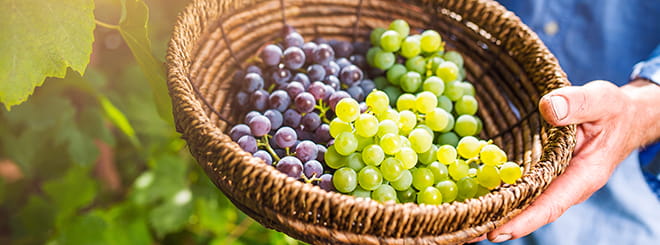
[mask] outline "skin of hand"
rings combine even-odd
[[[487,238],[494,243],[522,237],[557,219],[570,207],[586,200],[596,191],[605,185],[615,169],[633,150],[648,144],[660,138],[660,89],[658,85],[641,78],[621,87],[606,81],[593,81],[581,86],[564,87],[551,92],[541,98],[539,106],[542,117],[549,123],[556,126],[577,124],[577,143],[568,167],[562,175],[558,176],[542,194],[525,210],[504,225],[470,242],[480,241]]]

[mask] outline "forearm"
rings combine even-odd
[[[660,85],[654,83],[644,79],[637,79],[622,87],[623,92],[628,96],[631,102],[629,106],[630,114],[635,118],[633,128],[633,133],[638,134],[636,138],[640,140],[637,142],[638,147],[647,145],[660,140]]]

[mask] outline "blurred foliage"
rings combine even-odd
[[[96,0],[94,14],[97,21],[91,61],[83,75],[68,68],[65,78],[48,78],[27,101],[8,110],[3,105],[0,111],[0,218],[0,244],[298,244],[299,242],[283,234],[263,227],[238,210],[210,181],[191,157],[185,145],[171,123],[170,103],[165,90],[165,77],[163,65],[167,43],[177,15],[188,2],[170,0]]]

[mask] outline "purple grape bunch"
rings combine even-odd
[[[367,69],[365,59],[366,49],[364,43],[355,43],[334,40],[328,41],[320,39],[306,43],[302,36],[291,28],[285,28],[285,36],[282,43],[265,45],[258,56],[260,61],[237,73],[234,79],[240,90],[236,95],[235,104],[247,110],[243,123],[237,124],[230,129],[229,136],[244,150],[251,153],[290,177],[317,185],[326,190],[334,190],[332,182],[332,174],[334,170],[325,164],[324,154],[333,141],[329,131],[329,123],[335,116],[334,107],[340,99],[351,97],[363,104],[365,97],[375,86],[373,81],[367,79],[363,70]]]

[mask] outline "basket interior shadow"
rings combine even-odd
[[[567,165],[575,144],[575,126],[551,127],[542,120],[536,108],[541,95],[569,84],[557,61],[533,32],[512,13],[493,1],[483,0],[408,1],[372,0],[314,0],[260,1],[194,0],[180,15],[172,36],[167,54],[168,82],[177,130],[187,142],[192,154],[210,178],[238,208],[267,227],[282,231],[297,239],[316,244],[336,243],[359,244],[447,244],[462,243],[485,233],[507,221],[531,203]],[[288,177],[244,151],[227,136],[226,131],[241,118],[244,112],[232,99],[237,87],[231,81],[236,71],[245,67],[263,45],[281,38],[282,26],[291,25],[304,37],[359,41],[368,40],[372,28],[385,26],[394,19],[405,19],[414,30],[434,29],[440,33],[449,50],[459,51],[463,56],[468,80],[474,84],[480,108],[478,114],[484,125],[480,138],[491,139],[508,153],[509,159],[524,165],[524,176],[515,184],[502,186],[482,197],[439,205],[383,204],[323,190]]]

